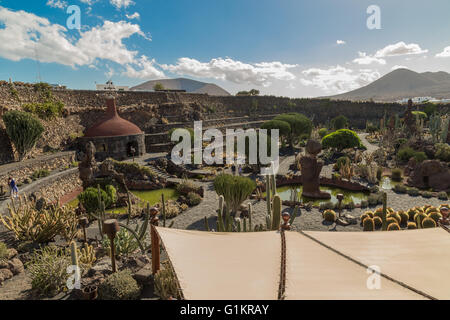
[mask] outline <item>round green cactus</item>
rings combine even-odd
[[[394,223],[389,224],[387,230],[388,231],[396,231],[401,230],[401,229],[398,223],[394,222]]]
[[[335,222],[336,220],[336,215],[335,211],[331,210],[325,210],[323,213],[323,217],[325,221],[331,222]]]
[[[397,214],[399,215],[401,219],[400,223],[403,224],[407,224],[408,220],[409,220],[409,216],[406,212],[402,211],[398,211]]]
[[[437,225],[435,221],[431,218],[427,218],[429,217],[425,218],[422,222],[422,227],[425,228],[436,228]]]
[[[397,222],[399,225],[401,222],[401,218],[399,214],[394,212],[395,213],[390,213],[388,214],[388,218],[392,218],[390,217],[394,218]]]
[[[396,219],[393,217],[387,217],[386,222],[388,226],[393,223],[398,223],[397,219]]]
[[[422,221],[421,227],[422,225],[423,227],[423,220],[427,218],[427,215],[425,213],[421,212],[417,212],[414,217],[414,223],[415,221],[418,226],[419,224],[419,220],[418,220],[420,216],[420,221]]]
[[[415,222],[408,222],[407,227],[407,229],[414,230],[412,229],[417,229],[417,226]]]
[[[428,218],[429,218],[433,219],[436,223],[437,224],[442,217],[441,213],[440,213],[436,211],[433,211],[428,214]]]
[[[435,212],[440,212],[437,210],[439,209],[433,206],[430,206],[432,207],[428,207],[425,211],[425,214],[429,215],[430,213]]]
[[[382,218],[377,216],[376,215],[373,219],[375,224],[375,228],[376,227],[378,228],[382,226]]]
[[[374,219],[367,217],[363,222],[363,231],[373,231],[375,230],[375,226]]]
[[[416,211],[413,209],[409,209],[407,212],[407,213],[409,216],[409,220],[412,221],[414,220],[414,215],[415,217]]]

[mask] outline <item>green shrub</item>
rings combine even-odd
[[[4,260],[8,258],[8,250],[6,244],[4,242],[0,242],[0,261]]]
[[[98,197],[98,188],[90,187],[78,195],[78,199],[83,205],[87,212],[92,213],[96,212],[99,208]],[[115,188],[112,186],[106,187],[107,191],[100,189],[100,193],[101,199],[104,203],[106,208],[111,207],[114,203],[117,196]]]
[[[396,231],[401,230],[401,229],[398,223],[392,223],[388,225],[387,230],[388,231]]]
[[[420,163],[428,159],[428,158],[424,152],[416,152],[414,155],[415,160],[419,163]]]
[[[343,157],[338,158],[336,162],[335,169],[338,171],[340,171],[342,167],[348,164],[350,164],[350,158],[346,156],[341,156]]]
[[[366,200],[362,200],[360,206],[362,208],[367,208],[369,206],[369,202]]]
[[[331,120],[331,126],[332,126],[334,130],[338,130],[346,128],[349,124],[349,121],[345,116],[341,115],[337,117],[336,117]]]
[[[407,193],[408,189],[405,185],[401,184],[398,184],[394,186],[393,190],[398,193],[403,194]]]
[[[198,188],[194,182],[190,180],[186,179],[184,179],[181,183],[176,186],[176,189],[179,194],[186,196],[190,193],[193,192],[198,189]]]
[[[250,178],[225,174],[221,174],[215,178],[214,183],[214,187],[217,194],[223,196],[227,206],[232,212],[237,213],[240,206],[252,193],[256,188],[256,183],[252,180]]]
[[[3,116],[3,120],[5,124],[7,133],[19,155],[19,160],[22,160],[26,155],[34,146],[44,131],[44,128],[39,120],[28,113],[14,110],[6,112]]]
[[[333,202],[329,201],[327,202],[321,203],[319,207],[320,210],[332,210],[336,208],[336,206]]]
[[[375,229],[375,224],[374,219],[368,217],[363,220],[363,231],[374,231]]]
[[[344,208],[348,210],[352,210],[356,208],[356,206],[354,202],[352,201],[349,202],[345,204],[344,203]]]
[[[381,195],[377,193],[378,194],[370,194],[368,198],[369,205],[372,206],[376,206],[378,204],[382,202]]]
[[[62,102],[58,101],[47,100],[47,101],[40,103],[32,103],[23,105],[23,110],[30,113],[37,115],[40,119],[48,119],[57,117],[62,115],[64,109],[64,105]]]
[[[34,171],[31,177],[34,180],[36,180],[40,178],[46,177],[50,175],[50,171],[45,169],[40,169],[42,170],[38,170]]]
[[[196,206],[201,203],[202,199],[197,193],[191,192],[189,194],[188,192],[187,198],[190,206]]]
[[[445,162],[450,162],[450,145],[447,143],[440,143],[436,144],[436,149],[435,158]]]
[[[287,122],[291,128],[289,136],[288,135],[288,140],[291,146],[294,146],[299,138],[303,135],[310,136],[312,131],[313,125],[311,120],[302,114],[296,113],[286,113],[288,114],[283,114],[276,117],[272,120],[277,120]]]
[[[323,148],[333,148],[338,150],[342,150],[348,148],[360,147],[362,145],[359,138],[355,132],[347,129],[341,129],[325,136],[322,140],[322,144]]]
[[[425,218],[422,222],[422,227],[425,228],[436,228],[437,225],[435,221],[431,218],[427,218],[429,217]]]
[[[448,200],[448,196],[446,192],[439,192],[438,195],[438,199],[441,200]]]
[[[320,137],[321,138],[325,137],[328,133],[328,129],[326,128],[321,128],[318,132],[318,133]]]
[[[397,156],[401,161],[406,162],[413,158],[415,154],[415,152],[412,148],[408,147],[403,147],[397,152]]]
[[[173,298],[178,298],[178,291],[177,280],[175,275],[171,267],[167,263],[167,266],[159,271],[154,277],[155,293],[157,295],[163,300],[167,300],[172,297]]]
[[[392,170],[392,172],[391,177],[393,181],[402,181],[402,170],[400,168],[396,168]]]
[[[52,296],[57,294],[66,288],[66,283],[69,276],[67,269],[71,264],[71,259],[63,250],[53,246],[48,246],[34,252],[30,259],[26,264],[27,269],[31,279],[31,283],[33,291],[42,296]]]
[[[139,247],[139,245],[135,237],[125,228],[121,228],[114,239],[115,249],[116,256],[120,257],[121,256],[127,256],[135,252]],[[108,237],[104,237],[102,241],[102,246],[108,253],[110,256],[110,241]]]
[[[420,193],[419,189],[412,187],[413,188],[408,188],[407,193],[409,194],[407,195],[414,196],[419,196],[420,194]]]
[[[102,282],[98,288],[98,292],[100,300],[135,300],[139,298],[141,291],[141,289],[129,270],[124,270],[117,272],[110,275]]]
[[[400,138],[396,140],[394,144],[394,148],[397,150],[399,149],[409,141],[405,138]]]
[[[335,211],[331,210],[325,210],[323,213],[323,219],[326,221],[331,222],[335,222],[336,220],[336,215]]]
[[[261,129],[271,130],[274,129],[278,129],[279,131],[279,136],[288,138],[291,132],[291,126],[288,122],[274,119],[266,122],[261,126]]]
[[[433,197],[433,193],[429,191],[425,191],[422,193],[422,197],[426,198],[428,199]]]

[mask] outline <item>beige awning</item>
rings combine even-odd
[[[157,228],[159,234],[174,268],[185,298],[189,300],[272,300],[278,299],[278,288],[280,275],[281,249],[280,234],[276,232],[246,233],[226,233],[204,232]]]
[[[370,275],[365,268],[341,256],[299,233],[293,232],[286,232],[286,280],[285,299],[292,300],[308,300],[312,299],[325,300],[366,300],[385,299],[389,300],[408,299],[423,299],[425,298],[389,280],[379,277],[380,289],[376,289],[372,283],[368,288],[367,283]],[[329,233],[338,236],[342,233]]]
[[[383,232],[347,232],[334,233],[328,232],[304,232],[307,234],[342,253],[349,256],[367,266],[379,266],[381,273],[418,290],[436,299],[450,299],[450,234],[441,228]]]
[[[425,299],[429,298],[450,299],[450,278],[448,274],[450,262],[450,234],[440,228],[392,232],[302,232],[285,232],[285,250],[282,250],[282,235],[278,232],[234,233],[204,232],[157,228],[175,271],[185,298],[189,300],[273,300],[278,298],[281,276],[284,271],[285,287],[281,286],[284,298],[293,300],[306,299]],[[368,285],[368,279],[374,275],[366,269],[373,266],[378,267],[381,273],[379,288],[374,288],[373,283]]]

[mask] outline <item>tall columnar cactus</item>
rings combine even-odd
[[[70,245],[71,257],[71,259],[72,265],[78,267],[78,259],[77,246],[75,242],[76,241],[72,241]]]
[[[430,132],[432,136],[433,142],[435,143],[439,142],[440,138],[441,128],[442,124],[442,120],[440,116],[438,114],[434,113],[430,118],[429,123],[430,128]]]
[[[399,115],[397,113],[395,116],[395,130],[399,130],[401,126],[400,119]]]
[[[447,142],[447,139],[449,131],[450,121],[450,117],[447,117],[446,120],[444,120],[441,136],[441,141],[445,143]]]
[[[275,175],[270,175],[271,181],[272,182],[271,185],[272,197],[274,197],[277,192],[276,178]]]
[[[163,227],[166,227],[166,215],[165,198],[164,194],[163,192],[161,196],[162,206],[162,211],[163,223]]]
[[[388,228],[387,221],[387,196],[386,192],[383,192],[382,197],[383,204],[382,221],[382,229],[383,231],[387,231],[387,226]]]
[[[270,228],[271,224],[271,219],[272,221],[271,214],[271,196],[270,183],[270,179],[268,175],[266,177],[266,201],[267,213],[266,217],[267,227]]]
[[[253,208],[251,203],[249,203],[248,207],[249,223],[249,227],[250,231],[253,230],[252,227],[252,220]]]
[[[276,194],[273,199],[272,221],[272,230],[277,230],[280,228],[281,218],[281,207],[282,205],[280,196],[277,194]]]

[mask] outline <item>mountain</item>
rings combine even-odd
[[[346,93],[327,97],[328,98],[338,100],[356,100],[395,101],[406,98],[423,97],[429,96],[440,99],[445,98],[450,98],[450,74],[445,72],[429,72],[419,73],[406,69],[396,69],[366,86]]]
[[[171,79],[151,80],[131,88],[130,90],[137,91],[154,91],[154,86],[158,83],[162,84],[165,89],[178,90],[185,90],[189,93],[195,93],[208,94],[214,96],[228,96],[231,94],[215,84],[202,82],[184,78],[180,78],[176,79]]]

